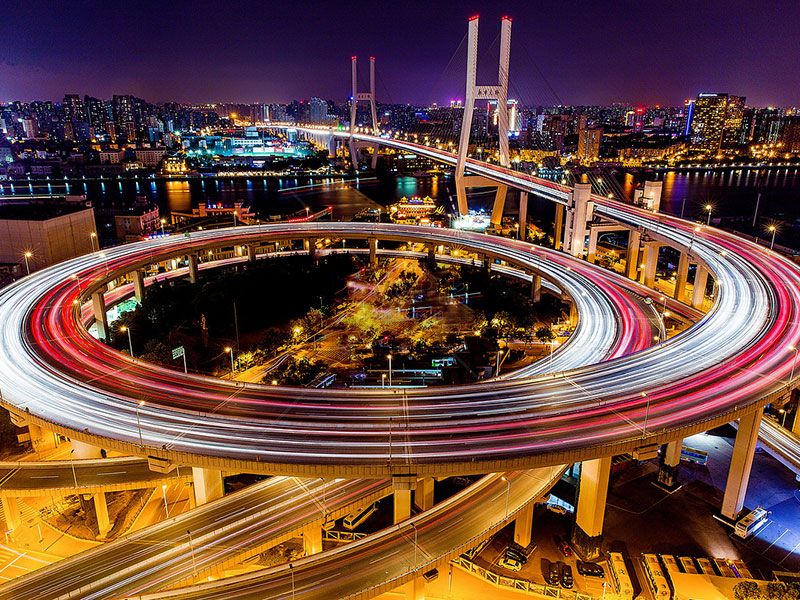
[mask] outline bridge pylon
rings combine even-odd
[[[466,86],[465,101],[455,174],[459,214],[464,215],[468,212],[466,189],[470,187],[484,186],[497,188],[491,219],[492,224],[496,226],[501,223],[507,188],[480,176],[465,176],[466,162],[469,145],[474,105],[477,100],[496,100],[498,108],[499,163],[506,167],[510,165],[508,135],[508,85],[511,33],[511,19],[504,16],[501,22],[501,36],[497,85],[477,85],[478,32],[479,18],[474,15],[469,21],[467,53]]]
[[[352,88],[350,122],[350,131],[349,144],[351,159],[354,169],[358,170],[358,161],[356,152],[359,145],[354,138],[356,122],[357,105],[359,101],[369,101],[371,112],[373,135],[378,136],[379,134],[375,96],[375,57],[370,57],[370,92],[358,92],[357,67],[357,57],[352,55]],[[373,149],[371,168],[375,169],[377,161],[378,146],[369,144]]]

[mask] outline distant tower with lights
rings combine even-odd
[[[372,128],[375,136],[379,135],[375,97],[375,57],[370,57],[370,92],[358,92],[357,65],[357,57],[352,55],[352,88],[350,122],[350,134],[349,143],[351,158],[354,169],[358,170],[358,164],[356,151],[359,145],[354,138],[356,122],[357,105],[359,101],[368,101],[370,105],[372,122]],[[373,144],[361,145],[373,148],[372,163],[372,168],[376,168],[378,150],[378,146]]]
[[[511,19],[506,16],[501,20],[501,30],[498,77],[498,85],[477,85],[478,30],[479,16],[474,16],[469,21],[467,53],[466,86],[466,95],[455,174],[459,213],[465,215],[468,211],[466,191],[469,187],[484,186],[497,188],[491,221],[496,226],[501,223],[507,188],[482,177],[466,176],[465,173],[474,106],[477,100],[495,100],[498,107],[497,129],[499,140],[499,161],[502,166],[510,166],[508,134],[509,127],[508,100],[508,83],[511,35]]]

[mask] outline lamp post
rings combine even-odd
[[[233,380],[235,371],[234,364],[233,351],[231,347],[225,347],[225,352],[230,354],[231,370],[231,380]]]
[[[774,246],[775,238],[777,229],[774,225],[770,225],[768,229],[772,234],[770,248],[770,250],[773,250]]]
[[[389,354],[387,355],[388,361],[388,378],[389,388],[393,387],[392,386],[392,356],[393,355]]]
[[[777,411],[783,415],[781,425],[784,429],[785,427],[785,423],[786,413],[785,409],[780,409]]]
[[[418,534],[418,530],[416,524],[413,522],[409,523],[414,530],[414,568],[416,571],[417,565],[417,552],[418,544],[417,546]]]
[[[90,238],[93,252],[96,251],[95,245],[95,241],[97,236],[96,232],[91,232],[90,234]]]
[[[124,325],[120,327],[120,331],[125,332],[127,332],[127,334],[129,345],[129,350],[131,358],[134,358],[133,348],[132,347],[132,341],[130,328]]]
[[[165,231],[164,228],[166,221],[166,219],[162,218],[160,220],[160,227],[162,235],[162,236],[165,235]]]
[[[385,388],[386,384],[386,378],[387,376],[385,372],[383,375],[382,373],[382,383],[381,387],[384,388]]]
[[[140,442],[140,447],[143,447],[143,437],[141,428],[139,411],[140,407],[144,405],[145,401],[142,400],[136,405],[135,410],[138,430]]]
[[[501,476],[501,480],[505,482],[507,486],[506,500],[505,517],[507,520],[508,516],[509,505],[510,489],[510,482],[505,476]]]
[[[26,266],[27,274],[30,275],[29,260],[29,259],[32,255],[33,254],[29,251],[28,251],[24,253],[25,262]]]
[[[642,439],[646,438],[646,432],[647,422],[649,414],[649,410],[650,398],[645,392],[641,392],[641,395],[647,399],[643,428]]]
[[[798,354],[798,351],[800,351],[800,347],[789,346],[788,349],[794,351],[794,356],[793,356],[791,372],[788,384],[790,387],[793,380],[796,362]]]
[[[705,207],[708,212],[707,221],[707,226],[710,226],[710,221],[712,210],[712,206],[709,204]]]
[[[166,518],[169,518],[169,513],[167,500],[166,495],[166,484],[162,484],[162,495],[164,502],[165,506]]]

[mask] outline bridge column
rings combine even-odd
[[[523,508],[517,512],[515,519],[514,542],[523,547],[529,546],[531,542],[534,506],[534,502],[530,502]]]
[[[726,484],[721,511],[722,516],[732,521],[737,519],[743,507],[753,460],[757,444],[759,428],[764,409],[759,409],[740,418]]]
[[[493,205],[492,214],[490,220],[491,224],[495,227],[500,227],[502,223],[502,218],[504,210],[507,191],[507,186],[503,185],[497,185],[494,204]]]
[[[698,309],[702,307],[705,300],[705,291],[709,274],[707,269],[701,265],[697,265],[692,298],[692,307]]]
[[[425,580],[421,577],[415,577],[413,581],[409,582],[407,585],[405,596],[406,600],[425,600]]]
[[[303,533],[304,551],[306,556],[316,554],[322,551],[322,543],[323,533],[322,528],[318,526],[305,530]]]
[[[638,278],[639,264],[639,257],[641,238],[641,233],[635,229],[631,229],[629,232],[629,236],[626,257],[626,276],[630,279],[635,280]]]
[[[138,269],[132,272],[133,279],[134,295],[137,301],[141,302],[143,299],[145,294],[144,275],[144,271]]]
[[[2,503],[3,514],[7,531],[12,531],[17,529],[22,524],[22,519],[18,504],[17,498],[8,496],[0,498],[0,502]]]
[[[435,247],[431,246],[427,248],[427,256],[428,266],[430,269],[434,269],[436,265],[435,251]]]
[[[256,249],[254,245],[250,244],[246,246],[247,250],[247,258],[249,263],[254,263],[256,259]]]
[[[108,341],[109,326],[104,296],[104,292],[99,290],[92,293],[92,303],[95,321],[97,328],[97,334],[99,339],[104,342]]]
[[[111,527],[108,512],[106,497],[103,491],[92,496],[96,514],[99,532],[98,538],[103,537],[110,531]]]
[[[671,491],[679,487],[679,468],[683,439],[672,441],[662,447],[663,451],[661,458],[657,479],[657,484],[661,487]]]
[[[643,282],[645,286],[652,288],[655,286],[655,281],[659,251],[661,244],[658,242],[651,241],[645,243],[645,264]]]
[[[377,256],[378,240],[375,238],[369,238],[369,261],[371,266],[377,266]]]
[[[520,192],[519,210],[518,225],[519,223],[518,235],[518,239],[526,242],[527,236],[527,225],[528,203],[528,192]]]
[[[542,279],[541,275],[535,273],[532,274],[531,289],[531,300],[535,303],[540,301],[541,297],[542,283]]]
[[[571,192],[568,201],[568,209],[564,234],[564,251],[574,256],[579,257],[583,255],[587,231],[587,222],[591,220],[593,211],[593,203],[590,199],[591,191],[591,183],[577,183]]]
[[[70,440],[72,449],[72,453],[75,459],[87,459],[102,458],[102,448],[74,439]]]
[[[578,555],[582,560],[589,561],[594,560],[600,555],[605,508],[610,474],[611,457],[589,460],[581,462],[581,473],[579,483],[575,525],[572,532],[572,545]]]
[[[220,498],[224,495],[224,486],[221,471],[213,469],[208,469],[193,467],[192,472],[196,505],[199,506]]]
[[[415,495],[415,503],[421,510],[425,511],[431,509],[434,504],[434,479],[429,477],[418,479]]]
[[[689,260],[687,252],[681,252],[678,267],[676,273],[675,288],[673,298],[681,302],[685,302],[686,288],[688,274]]]
[[[411,517],[411,493],[417,486],[417,479],[415,475],[410,476],[394,476],[392,479],[394,508],[394,514],[393,523],[396,524]]]
[[[195,284],[198,280],[199,273],[198,270],[198,254],[189,254],[188,257],[189,273],[189,277],[190,283]]]
[[[563,242],[562,237],[563,233],[564,217],[565,206],[559,203],[560,204],[556,204],[554,224],[554,250],[563,249]]]
[[[591,227],[589,231],[589,237],[588,248],[587,261],[591,263],[596,263],[596,256],[598,239],[599,231],[595,227]]]

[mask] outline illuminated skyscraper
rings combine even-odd
[[[692,149],[714,154],[718,152],[721,146],[727,111],[728,95],[716,93],[699,93],[694,104],[694,112],[691,122],[691,129],[690,136]]]

